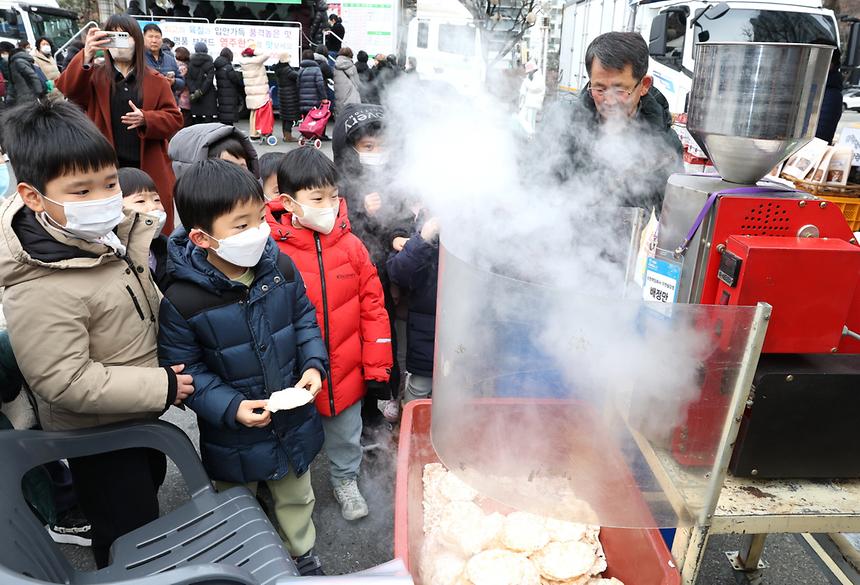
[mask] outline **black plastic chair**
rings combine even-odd
[[[71,432],[17,431],[0,431],[0,573],[0,584],[11,585],[43,583],[92,584],[122,582],[129,585],[270,585],[279,580],[299,576],[296,568],[277,533],[251,493],[243,486],[220,492],[215,491],[189,438],[178,428],[164,421],[115,425]],[[47,462],[136,447],[149,447],[163,452],[177,465],[186,482],[191,499],[177,509],[118,539],[111,547],[111,565],[98,571],[82,572],[72,567],[25,502],[21,489],[22,476],[31,469]]]

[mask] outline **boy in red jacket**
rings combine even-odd
[[[368,389],[372,396],[391,396],[387,386],[392,366],[391,336],[381,283],[366,248],[351,231],[345,202],[338,196],[336,168],[325,155],[313,148],[299,148],[288,153],[278,167],[279,200],[269,202],[267,215],[273,237],[282,251],[291,257],[304,279],[308,295],[316,309],[317,317],[330,358],[330,375],[315,403],[323,417],[325,448],[331,463],[331,478],[336,499],[346,520],[356,520],[369,514],[367,504],[358,487],[357,480],[362,454],[360,440],[362,428],[361,402]]]

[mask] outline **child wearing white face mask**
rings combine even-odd
[[[2,202],[0,219],[5,236],[0,243],[0,282],[5,288],[3,300],[9,335],[21,371],[36,396],[42,427],[48,431],[75,430],[146,417],[155,418],[193,391],[193,381],[180,363],[158,368],[157,345],[159,294],[146,270],[150,241],[157,228],[124,211],[116,169],[116,154],[108,141],[77,107],[65,101],[41,101],[10,109],[3,121],[3,143],[17,178],[17,193]],[[92,526],[92,550],[98,568],[108,565],[110,547],[115,539],[159,517],[158,488],[165,476],[165,455],[150,449],[130,449],[68,459],[78,499]]]
[[[156,284],[163,293],[169,287],[169,279],[167,275],[167,237],[161,233],[167,218],[165,211],[153,180],[147,173],[135,168],[123,168],[118,170],[118,177],[123,197],[123,208],[141,214],[146,225],[156,224],[157,228],[150,246],[149,263],[150,271]]]
[[[368,506],[358,487],[357,480],[361,461],[362,401],[367,393],[374,400],[392,395],[389,386],[392,364],[391,336],[381,283],[366,248],[351,231],[345,202],[338,197],[337,173],[333,164],[325,155],[313,148],[300,148],[287,153],[278,169],[278,186],[280,201],[269,201],[269,221],[273,235],[281,250],[293,259],[306,282],[309,296],[314,304],[331,361],[331,373],[323,390],[317,397],[316,404],[323,416],[326,451],[331,463],[331,479],[335,497],[346,520],[355,520],[368,515]]]
[[[202,462],[219,491],[242,483],[255,493],[258,483],[266,481],[274,500],[276,516],[289,551],[302,575],[322,574],[318,558],[314,555],[315,529],[311,518],[314,505],[309,466],[323,444],[321,417],[312,403],[273,413],[267,409],[270,394],[288,388],[306,388],[313,396],[321,390],[328,360],[315,315],[298,270],[269,237],[269,228],[264,219],[265,201],[261,185],[250,172],[236,164],[218,159],[210,159],[190,165],[176,184],[175,201],[182,224],[169,238],[170,284],[160,310],[159,353],[161,364],[185,363],[196,379],[198,394],[186,403],[198,416]]]
[[[368,249],[371,259],[376,267],[382,284],[393,337],[393,350],[400,356],[405,343],[396,332],[400,329],[394,316],[398,313],[399,291],[391,283],[386,273],[386,261],[390,255],[400,250],[409,237],[414,217],[401,194],[394,192],[391,187],[394,175],[391,142],[386,127],[386,113],[383,107],[370,104],[348,105],[338,116],[333,135],[333,156],[340,178],[340,191],[347,204],[352,231]],[[399,414],[397,399],[400,387],[402,360],[398,358],[394,363],[391,379],[392,396],[379,396],[380,403],[365,401],[363,416],[365,426],[370,429],[384,425],[383,415],[390,422],[396,422]]]

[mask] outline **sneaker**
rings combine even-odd
[[[392,400],[380,401],[381,410],[386,421],[390,423],[394,423],[398,422],[400,415],[400,402],[397,398]]]
[[[46,527],[52,540],[60,544],[70,544],[85,547],[91,546],[92,540],[91,541],[92,532],[90,524],[79,511],[73,509],[58,517],[56,523]]]
[[[298,557],[293,557],[293,560],[301,576],[325,576],[325,574],[321,567],[321,563],[317,555],[315,555],[312,548],[310,551]]]
[[[334,495],[335,499],[340,505],[343,518],[350,522],[367,516],[369,512],[367,504],[359,490],[356,479],[341,480],[334,488]]]

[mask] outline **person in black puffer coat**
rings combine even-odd
[[[233,65],[233,54],[231,50],[225,47],[214,62],[217,91],[218,113],[218,121],[224,124],[231,125],[238,121],[244,101],[244,84],[241,72],[236,70]]]
[[[372,93],[373,71],[368,64],[369,58],[368,53],[362,50],[356,54],[356,68],[358,72],[360,83],[361,83],[359,88],[363,103],[369,103],[368,97],[373,97]]]
[[[215,122],[218,118],[217,93],[214,85],[215,75],[215,66],[212,58],[208,53],[208,49],[204,42],[196,42],[195,47],[195,52],[190,58],[186,83],[190,93],[192,124]]]
[[[300,111],[302,115],[306,114],[312,109],[318,107],[323,100],[327,99],[327,95],[325,83],[322,71],[318,62],[314,60],[314,56],[313,52],[309,50],[305,50],[302,55],[298,77],[299,101]]]
[[[36,71],[34,58],[26,51],[22,49],[15,49],[9,60],[10,76],[11,85],[7,84],[7,90],[6,101],[7,105],[19,104],[32,102],[46,94],[46,88]]]
[[[311,33],[310,37],[313,45],[316,46],[323,45],[323,31],[328,28],[328,4],[327,0],[311,0],[314,9],[311,27]]]
[[[291,66],[289,62],[290,57],[288,53],[283,53],[274,68],[277,79],[279,100],[279,113],[282,123],[283,141],[294,141],[292,134],[292,127],[301,117],[299,102],[298,69]]]
[[[407,339],[397,341],[406,344],[406,368],[408,375],[404,390],[404,403],[417,399],[429,398],[432,390],[437,290],[439,259],[438,236],[439,228],[438,221],[422,211],[416,219],[413,234],[398,253],[392,255],[386,263],[386,272],[391,282],[408,294]]]
[[[5,81],[6,91],[7,97],[11,90],[11,83],[10,58],[15,49],[14,45],[5,40],[0,43],[0,71]],[[2,99],[4,105],[11,105],[11,101],[10,101],[8,97]]]

